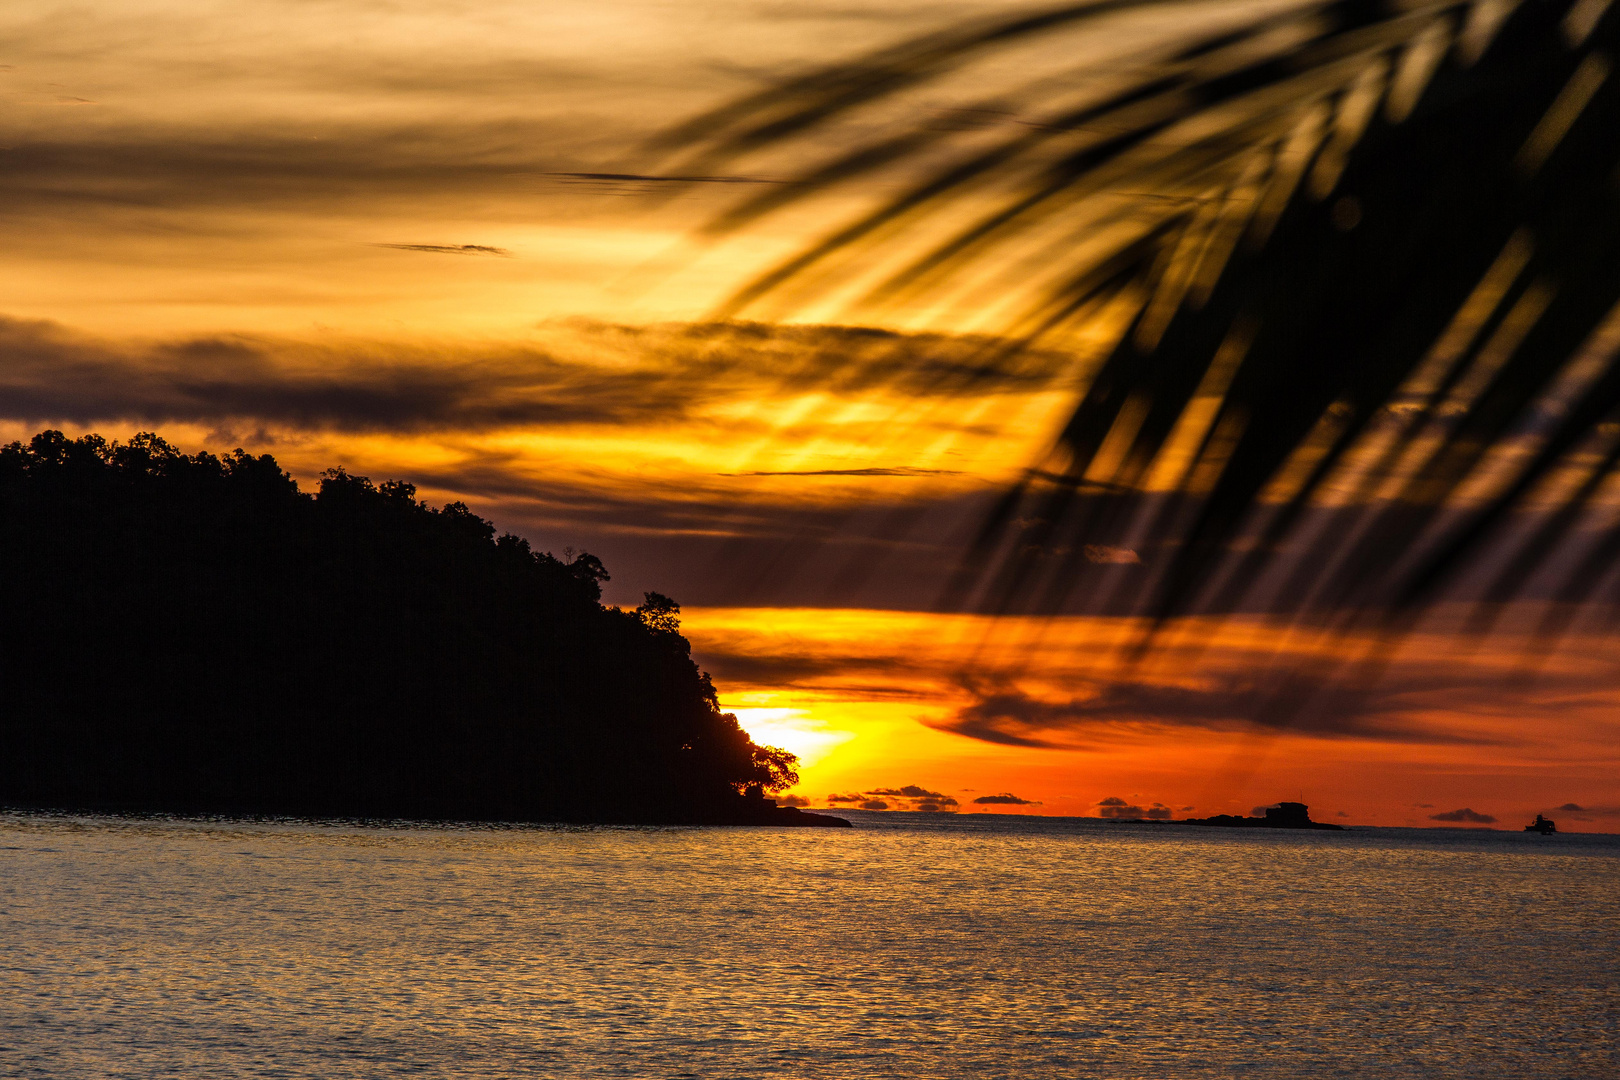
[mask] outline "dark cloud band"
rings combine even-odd
[[[575,324],[570,332],[619,355],[624,363],[596,364],[538,346],[434,348],[383,341],[324,343],[246,336],[213,336],[166,342],[111,342],[78,335],[50,323],[0,319],[0,418],[32,423],[247,423],[357,432],[490,429],[515,426],[622,425],[679,421],[707,402],[813,388],[855,392],[888,386],[909,396],[941,397],[1039,389],[1057,377],[1065,362],[1057,354],[996,361],[981,339],[943,335],[902,335],[845,327],[768,327],[752,324],[639,327]],[[926,475],[934,472],[898,465],[820,475]],[[390,245],[415,251],[499,253],[479,246]]]

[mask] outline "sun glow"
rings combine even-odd
[[[798,756],[801,768],[812,768],[821,762],[832,750],[856,737],[855,732],[836,728],[816,719],[805,710],[781,707],[733,707],[722,705],[736,715],[740,724],[756,743],[785,749]]]
[[[1097,816],[1105,798],[1166,807],[1178,818],[1250,811],[1285,797],[1310,803],[1319,821],[1428,826],[1437,806],[1488,806],[1504,821],[1568,801],[1599,810],[1573,828],[1602,829],[1609,812],[1613,695],[1595,691],[1585,706],[1529,695],[1509,700],[1497,679],[1460,677],[1458,672],[1511,672],[1517,654],[1512,647],[1478,653],[1467,670],[1448,660],[1444,636],[1416,635],[1390,665],[1373,715],[1323,731],[1307,716],[1291,727],[1259,729],[1243,721],[1242,675],[1275,646],[1282,628],[1237,618],[1219,628],[1190,625],[1163,665],[1117,670],[1107,659],[1129,633],[1128,621],[1098,617],[1023,619],[873,610],[691,607],[682,612],[695,660],[716,676],[723,702],[755,740],[799,754],[801,782],[788,793],[818,808],[884,803],[888,810],[917,809],[922,799],[898,797],[909,787],[938,794],[954,811]],[[1548,676],[1593,680],[1605,646],[1597,639],[1571,642]],[[1532,746],[1524,738],[1531,715],[1539,737]],[[1316,656],[1307,648],[1295,657],[1308,668]],[[1511,761],[1499,748],[1515,745]]]

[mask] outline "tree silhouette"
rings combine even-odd
[[[679,632],[680,624],[679,617],[680,605],[668,597],[656,592],[645,592],[644,603],[636,608],[636,614],[649,629],[657,633],[674,634]]]
[[[154,434],[140,434],[125,444],[46,431],[0,454],[0,764],[0,803],[118,809],[573,821],[828,823],[739,795],[750,784],[774,790],[794,781],[792,754],[752,743],[691,659],[669,598],[649,596],[653,619],[600,604],[603,564],[588,553],[561,560],[495,528],[457,501],[437,510],[419,501],[412,485],[328,470],[309,496],[268,455],[181,453]]]

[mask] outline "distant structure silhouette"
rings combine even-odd
[[[110,810],[644,823],[848,824],[772,804],[763,794],[797,782],[793,754],[751,742],[690,656],[674,601],[653,592],[634,613],[601,605],[607,570],[589,553],[561,560],[495,528],[458,502],[434,510],[416,499],[413,485],[328,470],[314,495],[303,493],[270,455],[181,453],[153,433],[123,443],[46,431],[0,453],[0,804]]]
[[[1282,802],[1266,809],[1263,817],[1249,817],[1233,815],[1218,815],[1201,819],[1188,819],[1182,823],[1191,825],[1236,828],[1258,828],[1344,831],[1344,827],[1334,824],[1311,821],[1307,805],[1299,802]]]
[[[1556,834],[1557,830],[1555,822],[1538,813],[1534,821],[1524,827],[1524,832],[1534,832],[1544,835]]]

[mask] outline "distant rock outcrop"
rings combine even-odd
[[[1214,827],[1292,829],[1345,831],[1344,827],[1329,823],[1315,822],[1310,819],[1307,804],[1295,802],[1284,802],[1267,809],[1264,817],[1250,817],[1231,815],[1218,815],[1201,819],[1186,819],[1182,824]]]

